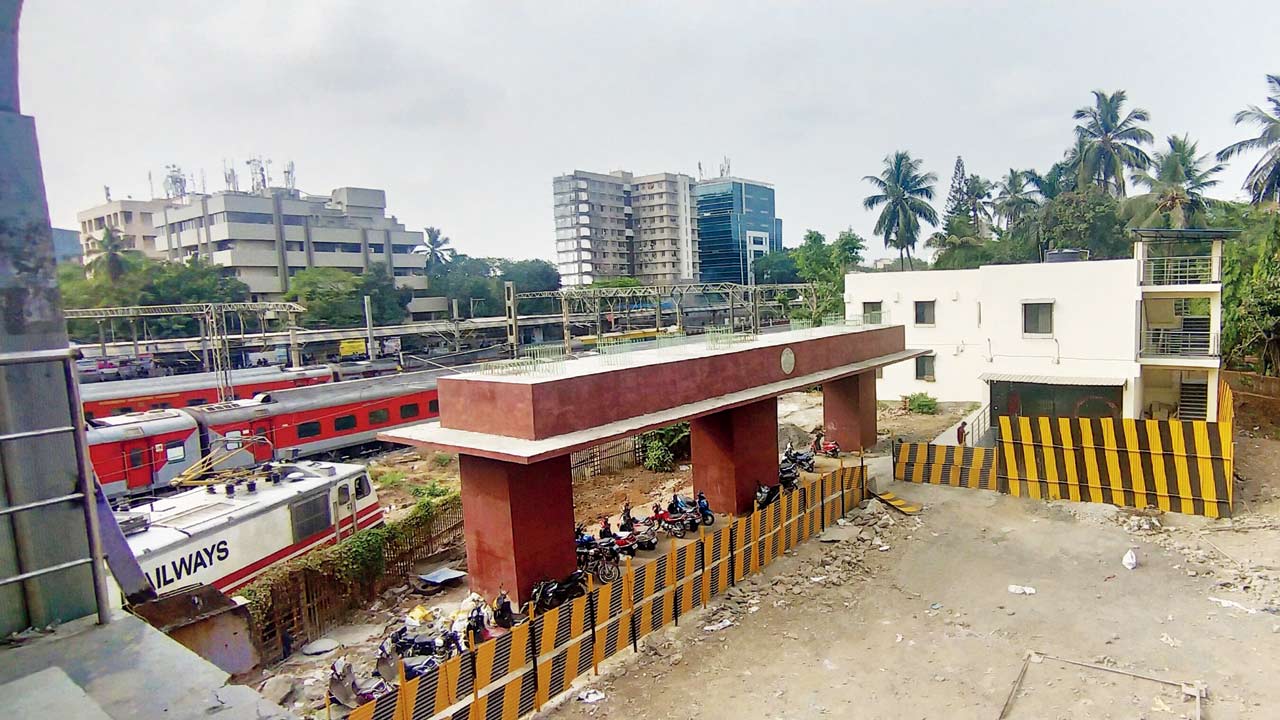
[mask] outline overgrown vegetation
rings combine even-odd
[[[385,570],[388,551],[411,542],[416,530],[428,527],[441,509],[460,500],[458,493],[433,483],[422,488],[415,488],[414,495],[420,498],[410,513],[401,519],[363,530],[335,545],[321,548],[288,562],[272,567],[237,593],[247,599],[250,612],[256,622],[263,623],[271,607],[273,592],[296,573],[302,570],[311,571],[338,585],[353,586],[372,584]]]
[[[906,396],[906,400],[907,408],[910,412],[920,414],[938,414],[938,402],[935,398],[923,392],[918,392]]]
[[[645,468],[655,472],[669,472],[674,469],[676,460],[689,457],[690,425],[687,421],[652,431],[643,436],[642,462]]]

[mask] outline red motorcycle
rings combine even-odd
[[[822,454],[833,458],[838,457],[841,451],[838,442],[832,441],[824,441],[824,432],[818,432],[815,436],[811,449],[814,455]]]

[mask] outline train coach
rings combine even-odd
[[[263,462],[325,455],[375,441],[376,434],[390,428],[420,423],[438,415],[436,379],[455,370],[429,370],[261,393],[253,398],[175,409],[155,410],[92,420],[87,434],[92,464],[108,496],[147,494],[167,487],[172,479],[210,453],[220,453],[219,469],[251,466]]]
[[[81,397],[86,419],[91,420],[145,411],[198,406],[218,401],[217,373],[207,372],[181,375],[91,383],[81,386]],[[231,383],[237,397],[251,397],[259,393],[330,382],[335,378],[332,369],[325,365],[292,369],[283,369],[278,367],[254,368],[231,371]]]

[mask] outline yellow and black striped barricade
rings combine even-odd
[[[1001,454],[1000,472],[1006,481],[1010,494],[1040,499],[1063,499],[1091,502],[1103,502],[1130,507],[1155,507],[1161,510],[1223,518],[1231,514],[1232,490],[1230,473],[1231,425],[1202,421],[1026,417],[999,417]]]
[[[993,448],[967,447],[921,443],[902,443],[897,446],[894,468],[894,476],[896,480],[918,483],[1003,491],[998,482],[997,463],[997,451]]]

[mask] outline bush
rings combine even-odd
[[[412,488],[411,493],[415,498],[437,499],[449,495],[451,491],[446,487],[433,480],[430,484],[423,486],[416,486]]]
[[[444,468],[448,467],[452,461],[453,457],[446,453],[435,453],[432,459],[432,461],[437,467]]]
[[[674,455],[663,442],[650,440],[645,447],[643,462],[645,469],[656,472],[671,472],[674,468]]]
[[[911,413],[926,414],[937,414],[938,410],[938,404],[936,399],[926,393],[921,392],[912,394],[906,397],[907,404],[907,408]]]

